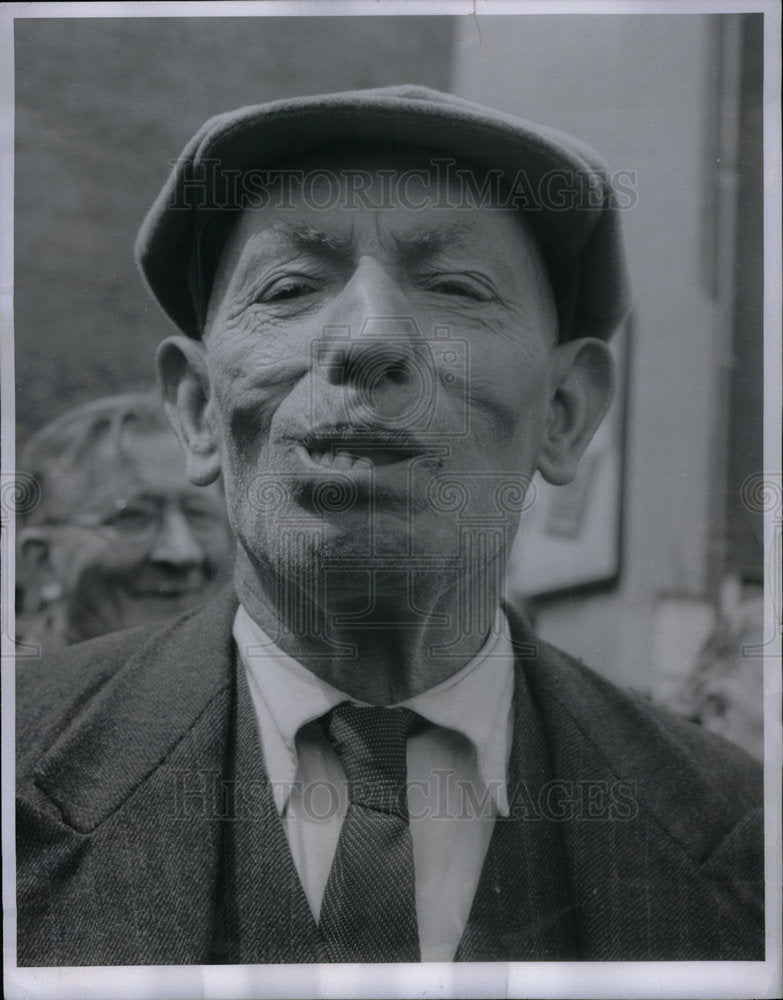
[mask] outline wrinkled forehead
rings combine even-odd
[[[372,217],[382,240],[384,232],[414,253],[436,252],[444,247],[483,252],[505,242],[515,244],[519,254],[546,284],[548,277],[544,256],[530,224],[523,213],[510,205],[500,172],[420,148],[385,142],[321,147],[288,160],[263,174],[264,183],[247,195],[241,212],[214,217],[200,232],[198,270],[192,276],[209,300],[218,272],[223,289],[248,240],[265,229],[315,247],[319,241],[334,252],[346,248],[357,222]]]

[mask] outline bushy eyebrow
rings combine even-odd
[[[403,234],[393,235],[395,246],[408,263],[415,265],[427,260],[448,249],[464,249],[466,245],[464,237],[468,233],[476,230],[475,220],[461,220],[444,226],[418,228]]]
[[[342,237],[334,233],[330,233],[306,223],[294,224],[279,222],[272,225],[272,230],[281,240],[289,243],[299,252],[321,256],[327,256],[342,261],[351,257],[352,243],[350,237]]]
[[[391,238],[396,251],[407,263],[414,265],[433,257],[447,249],[465,249],[465,234],[475,230],[476,225],[474,220],[461,220],[444,226],[421,226],[401,234],[392,234]],[[278,222],[271,227],[276,237],[290,244],[299,252],[331,258],[343,262],[351,258],[353,242],[350,235],[342,236],[306,223],[294,224]]]
[[[272,264],[277,260],[288,259],[292,254],[301,255],[313,259],[328,260],[343,266],[349,263],[352,256],[352,241],[350,235],[343,237],[336,233],[331,233],[307,223],[293,223],[279,221],[271,224],[267,229],[250,237],[246,246],[248,253],[243,250],[237,263],[233,280],[245,281],[255,274],[259,260]]]

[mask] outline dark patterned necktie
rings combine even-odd
[[[404,708],[356,707],[343,702],[321,720],[329,740],[339,757],[349,784],[349,802],[321,906],[319,928],[331,962],[420,962],[411,835],[408,820],[406,780],[406,747],[409,734],[422,719],[413,712]]]

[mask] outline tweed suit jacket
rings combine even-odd
[[[211,605],[151,634],[143,628],[107,636],[71,648],[49,663],[21,666],[18,679],[17,882],[19,966],[312,962],[324,959],[318,932],[299,881],[267,780],[253,710],[231,636],[237,598],[227,590]],[[517,663],[514,739],[509,774],[511,818],[497,821],[457,960],[651,960],[764,959],[761,770],[741,750],[618,690],[573,659],[536,639],[511,617]]]

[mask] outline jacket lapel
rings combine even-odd
[[[19,864],[19,900],[29,917],[29,929],[20,924],[20,961],[27,946],[32,954],[45,954],[50,964],[134,964],[143,955],[146,964],[200,963],[210,954],[217,892],[217,862],[220,852],[221,823],[219,789],[226,766],[227,726],[230,704],[231,627],[236,600],[227,593],[219,603],[153,636],[103,687],[39,761],[32,785],[20,789],[18,813],[21,839],[46,828],[46,844],[28,868]],[[42,940],[23,944],[28,933]],[[63,914],[78,914],[78,920],[64,920]]]
[[[706,752],[699,733],[643,706],[528,632],[508,609],[517,660],[514,739],[509,772],[510,818],[496,823],[469,920],[456,956],[457,960],[706,960],[763,958],[763,877],[753,845],[761,843],[761,810],[755,807],[749,771],[718,747]],[[712,782],[704,752],[715,753],[714,767],[721,780]]]
[[[134,645],[136,650],[118,672],[90,699],[87,706],[64,731],[35,767],[35,783],[60,807],[64,821],[81,833],[89,833],[115,812],[161,763],[170,759],[187,733],[196,726],[201,718],[231,687],[231,627],[237,599],[227,590],[216,603],[154,634],[148,642]]]
[[[226,960],[233,964],[304,963],[318,961],[318,930],[299,878],[277,810],[266,773],[255,713],[244,670],[237,656],[235,694],[231,712],[236,734],[230,806],[224,825],[226,892],[223,910],[225,921],[223,930]]]
[[[712,763],[719,780],[713,783],[699,733],[636,701],[542,642],[538,654],[525,664],[529,690],[548,744],[554,794],[548,802],[559,814],[582,957],[591,960],[710,960],[763,957],[763,931],[751,915],[763,892],[763,873],[756,870],[752,845],[760,843],[761,810],[754,809],[742,765],[732,774],[733,755],[716,748]],[[751,846],[743,859],[742,840]]]
[[[509,771],[509,816],[497,818],[468,922],[455,957],[457,961],[496,961],[567,960],[576,958],[576,931],[566,869],[561,831],[558,824],[542,815],[539,805],[550,778],[550,766],[545,739],[528,688],[523,669],[516,672],[514,700],[514,730]]]

